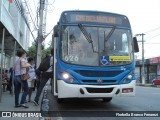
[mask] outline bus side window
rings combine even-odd
[[[128,34],[124,33],[122,35],[122,51],[124,52],[128,52],[128,44],[127,35]]]

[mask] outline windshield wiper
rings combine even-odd
[[[83,34],[85,36],[89,43],[92,43],[93,42],[91,37],[90,33],[88,33],[84,27],[83,28],[82,24],[78,24],[78,26]]]
[[[114,26],[106,37],[105,36],[105,32],[104,35],[104,42],[107,42],[115,30],[115,26]]]
[[[91,36],[90,33],[89,34],[85,28],[84,28],[82,24],[78,24],[78,26],[85,37],[90,44],[91,42],[93,52],[96,52],[94,50],[93,41]]]
[[[106,37],[105,34],[105,30],[104,33],[104,52],[106,52],[106,49],[105,42],[107,42],[115,30],[115,25],[110,31],[108,35]]]

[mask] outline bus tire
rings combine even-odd
[[[62,98],[57,98],[57,102],[59,103],[63,103],[64,101],[64,99]]]
[[[112,99],[112,97],[108,97],[110,98],[103,98],[103,102],[110,102]]]

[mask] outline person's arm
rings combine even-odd
[[[25,61],[21,61],[21,67],[23,68],[27,68],[32,66],[28,63],[23,62]]]

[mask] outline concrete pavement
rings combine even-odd
[[[49,80],[44,88],[40,97],[39,106],[35,106],[34,103],[30,102],[26,103],[27,106],[29,106],[29,108],[25,108],[21,107],[17,108],[14,107],[14,103],[15,99],[13,98],[15,97],[13,94],[13,96],[9,94],[9,91],[3,92],[2,95],[2,101],[0,103],[0,113],[4,111],[14,112],[18,111],[19,112],[36,112],[34,111],[38,112],[41,111],[41,104],[43,100],[44,93],[43,91],[49,89],[51,89],[50,85],[50,81]],[[5,118],[0,117],[0,120],[23,120],[21,119],[26,120],[50,120],[50,118],[45,117],[47,118],[40,117],[42,118],[37,117],[36,119],[36,117],[32,118],[33,117],[28,118],[22,117],[24,118],[18,117],[20,118],[16,117],[8,118],[9,117]],[[35,90],[32,94],[32,99],[33,101],[36,94],[36,92]],[[21,92],[19,99],[20,101],[22,94]],[[28,97],[27,98],[28,100]]]
[[[14,94],[13,96],[9,94],[9,91],[5,91],[7,92],[3,92],[2,95],[2,101],[0,103],[0,110],[1,112],[6,111],[12,111],[10,112],[19,111],[29,111],[27,112],[34,111],[40,111],[40,104],[39,106],[35,106],[32,102],[28,103],[25,104],[28,106],[29,106],[29,108],[25,108],[21,107],[17,108],[14,107],[15,103],[14,105],[15,98],[14,100]],[[6,120],[4,119],[8,120],[6,119],[17,120],[22,120],[22,119],[22,118],[14,117],[16,118],[0,118],[0,120]],[[35,90],[32,95],[32,100],[34,99],[36,92]],[[30,120],[34,119],[32,120],[39,120],[39,118],[29,118]],[[23,117],[23,120],[28,120],[28,118],[24,118]],[[22,92],[20,95],[20,100],[21,98]],[[41,104],[41,101],[40,102]]]
[[[45,98],[44,97],[44,91],[46,90],[50,91],[51,90],[50,81],[50,79],[46,84],[46,86],[44,88],[40,97],[39,106],[35,106],[34,103],[30,102],[26,103],[27,106],[29,106],[29,108],[25,108],[21,107],[17,108],[14,107],[14,103],[15,99],[13,98],[15,97],[13,94],[13,96],[9,94],[9,91],[3,92],[2,95],[2,101],[0,103],[0,114],[2,114],[1,112],[5,111],[14,112],[25,112],[25,111],[30,113],[31,111],[31,113],[42,111],[40,112],[44,112],[42,105]],[[26,120],[52,120],[50,119],[55,120],[61,120],[53,117],[52,118],[48,117],[31,117],[27,118],[23,117],[24,118],[20,117],[11,117],[13,118],[3,117],[5,118],[0,117],[0,120],[23,120],[21,119]],[[36,94],[36,91],[34,91],[32,95],[32,99],[33,101]],[[21,97],[22,93],[21,92],[19,100],[21,99]]]

